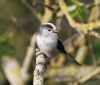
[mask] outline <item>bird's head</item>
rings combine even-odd
[[[42,34],[47,36],[52,35],[57,35],[57,29],[55,25],[51,23],[45,23],[40,26],[40,31]]]

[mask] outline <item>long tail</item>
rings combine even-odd
[[[74,58],[70,53],[66,52],[66,54],[64,55],[69,56],[67,57],[71,60],[69,61],[72,61],[78,65],[82,66],[81,65],[81,64],[77,62]]]

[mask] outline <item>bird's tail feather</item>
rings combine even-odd
[[[70,60],[71,61],[75,63],[76,63],[76,64],[81,66],[81,64],[77,62],[74,58],[70,53],[66,52],[66,57],[67,55]]]

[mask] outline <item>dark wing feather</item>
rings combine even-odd
[[[67,56],[68,54],[68,57],[70,60],[75,62],[76,64],[80,65],[82,65],[78,63],[74,58],[74,57],[67,52],[66,51],[63,44],[60,40],[58,40],[57,47],[57,49],[63,53]]]
[[[57,43],[57,49],[63,53],[66,54],[66,52],[64,46],[60,40],[58,40]]]

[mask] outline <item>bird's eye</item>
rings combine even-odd
[[[51,31],[51,29],[48,29],[48,31]]]

